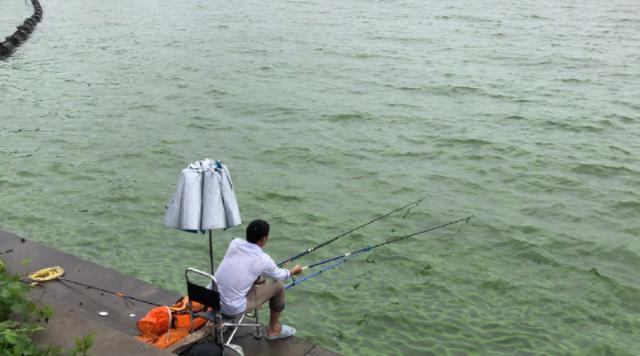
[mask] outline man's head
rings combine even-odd
[[[265,239],[264,243],[269,234],[269,224],[265,221],[260,219],[256,219],[251,222],[247,227],[246,232],[246,240],[257,245],[264,237]]]

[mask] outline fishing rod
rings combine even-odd
[[[416,206],[420,204],[426,197],[422,197],[403,206],[395,209],[383,215],[377,217],[367,222],[340,234],[302,252],[298,254],[294,255],[279,263],[278,262],[278,267],[280,267],[287,263],[298,259],[310,253],[335,241],[349,234],[367,226],[371,224],[395,213],[411,206]]]
[[[129,296],[124,294],[120,292],[115,292],[104,289],[79,282],[71,280],[61,277],[57,277],[58,280],[62,282],[67,282],[78,285],[84,287],[88,289],[93,289],[105,293],[114,295],[123,298],[125,301],[130,300],[136,301],[156,306],[163,306],[160,304],[156,303]]]
[[[449,222],[441,225],[416,232],[410,234],[387,240],[383,242],[365,247],[358,250],[347,253],[320,261],[304,267],[301,269],[304,270],[315,267],[331,262],[338,261],[334,263],[300,279],[297,279],[285,286],[285,289],[290,288],[312,278],[313,278],[327,270],[334,268],[350,259],[359,255],[370,251],[376,248],[400,241],[422,234],[442,228],[451,225],[464,221],[467,223],[474,216],[472,215],[468,216],[468,217]]]
[[[302,278],[294,279],[288,284],[283,287],[286,289],[288,289],[304,282],[305,281],[310,279],[328,270],[336,267],[341,264],[345,262],[349,259],[355,256],[356,255],[351,255],[351,257],[341,257],[341,260],[335,263],[323,268],[318,270],[313,273]]]
[[[344,257],[348,257],[352,255],[356,255],[367,252],[373,249],[392,243],[401,241],[409,238],[445,227],[451,225],[464,221],[468,224],[468,220],[474,215],[471,216],[453,221],[434,227],[423,230],[410,234],[387,240],[378,244],[368,246],[358,250],[346,253],[345,254],[330,258],[317,262],[307,266],[303,267],[303,271],[304,270],[311,268],[337,260]]]
[[[35,280],[30,275],[30,280],[25,280],[21,278],[20,281],[26,284],[33,285],[40,283],[56,280],[63,283],[67,282],[84,287],[88,289],[93,289],[98,291],[102,293],[106,293],[120,297],[126,302],[130,300],[136,301],[156,306],[163,306],[160,304],[156,303],[134,297],[126,295],[121,292],[116,292],[97,287],[65,278],[60,275],[55,275],[39,280]],[[47,268],[43,270],[49,270],[52,268]]]

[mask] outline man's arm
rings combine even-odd
[[[298,264],[288,271],[290,276],[299,274],[303,271],[301,265]],[[265,283],[265,279],[261,276],[255,281],[254,280],[254,285],[257,285]]]
[[[273,280],[281,281],[287,279],[292,275],[296,275],[302,272],[302,267],[298,264],[289,270],[282,268],[277,267],[273,259],[269,258],[268,264],[263,274],[268,277],[275,279]]]

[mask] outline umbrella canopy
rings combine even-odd
[[[166,208],[164,220],[165,226],[189,232],[209,231],[211,268],[213,274],[212,229],[227,229],[233,226],[241,224],[241,219],[229,170],[222,162],[208,159],[204,159],[190,164],[182,170],[177,184],[176,190]]]

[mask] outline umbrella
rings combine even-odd
[[[242,224],[230,174],[226,166],[220,161],[205,159],[190,164],[182,170],[177,185],[176,190],[166,208],[164,220],[165,226],[193,233],[209,231],[209,250],[211,269],[211,273],[214,274],[214,269],[212,245],[212,229],[227,229],[233,226]]]

